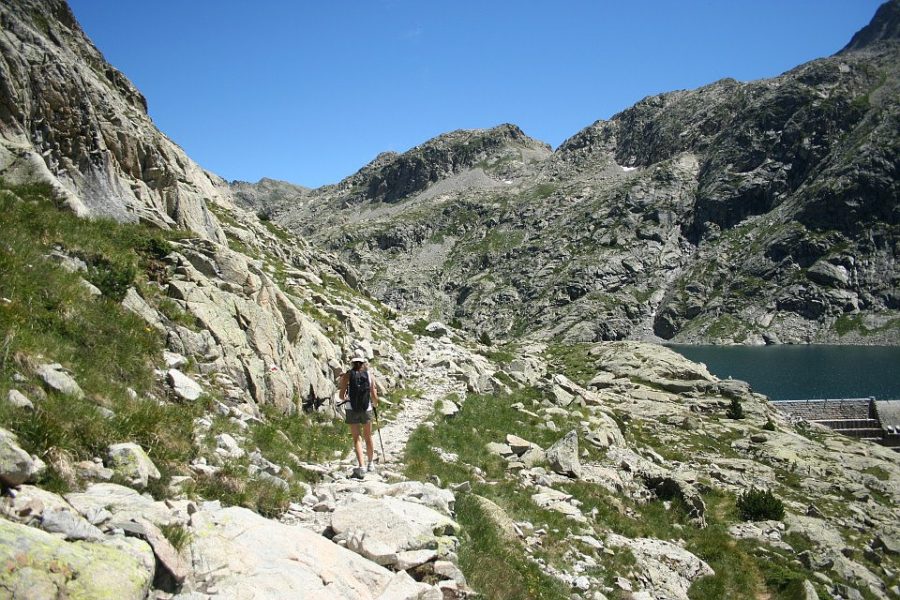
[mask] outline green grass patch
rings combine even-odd
[[[171,524],[164,524],[159,527],[164,536],[170,543],[177,552],[181,552],[188,547],[192,536],[189,529],[177,523]]]
[[[574,344],[549,344],[545,352],[545,356],[552,369],[562,373],[572,380],[584,386],[597,374],[598,370],[596,365],[597,359],[589,354],[592,344],[584,343],[576,343]]]
[[[0,245],[0,355],[0,395],[13,388],[21,389],[34,398],[36,410],[32,413],[0,405],[0,422],[18,434],[26,450],[43,457],[62,452],[76,460],[102,456],[109,444],[130,441],[140,443],[163,472],[185,464],[191,455],[191,424],[200,407],[130,399],[129,388],[143,396],[155,388],[153,368],[161,359],[162,335],[117,303],[129,285],[146,280],[147,274],[156,272],[161,258],[170,251],[169,241],[185,234],[158,230],[143,225],[81,219],[58,207],[49,187],[41,185],[9,186],[0,182],[0,228],[4,233]],[[84,391],[86,399],[80,400],[51,393],[44,399],[35,382],[13,382],[15,372],[31,378],[33,369],[42,362],[58,362],[70,369]],[[54,250],[85,260],[87,270],[73,274],[47,257]],[[97,298],[88,295],[81,277],[93,279],[105,294]],[[48,477],[58,489],[64,486],[65,479],[51,467]],[[99,414],[100,405],[113,411],[115,416],[107,419]]]
[[[870,328],[866,326],[862,315],[845,315],[840,316],[835,322],[832,327],[837,334],[842,337],[850,333],[854,332],[864,336],[869,336],[900,328],[900,318],[889,319],[885,324],[874,328]]]
[[[249,438],[267,459],[281,465],[291,465],[293,455],[306,462],[324,461],[333,458],[335,451],[348,449],[350,444],[349,428],[341,422],[329,419],[318,413],[284,415],[274,407],[266,406],[262,408],[264,422],[251,425]]]
[[[490,600],[549,599],[569,599],[570,593],[561,582],[543,573],[537,565],[526,558],[522,549],[518,544],[511,544],[500,535],[495,525],[472,496],[467,494],[458,497],[456,504],[456,517],[463,529],[459,554],[459,564],[467,578],[469,585],[480,592],[480,596]]]
[[[518,347],[514,344],[505,344],[505,345],[493,347],[486,350],[480,351],[483,356],[498,364],[504,365],[513,362],[518,356]]]
[[[863,469],[863,473],[871,475],[875,477],[881,481],[887,481],[890,479],[890,475],[888,471],[881,467],[876,465],[877,466],[870,466]]]

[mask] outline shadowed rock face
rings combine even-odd
[[[881,42],[900,40],[900,0],[890,0],[880,6],[872,20],[868,25],[855,34],[847,46],[840,51],[844,53],[866,49]]]
[[[552,153],[513,126],[446,134],[402,154],[385,154],[339,184],[305,192],[301,202],[269,195],[253,207],[271,212],[274,219],[359,262],[367,290],[400,308],[428,307],[500,338],[528,334],[574,341],[652,337],[681,341],[768,343],[825,341],[898,342],[897,254],[900,211],[897,167],[900,163],[897,2],[889,2],[839,55],[806,63],[776,78],[746,83],[725,79],[697,89],[651,96],[605,121],[598,121],[571,137]]]
[[[205,172],[156,129],[147,113],[146,99],[121,73],[107,63],[80,28],[67,4],[59,0],[18,0],[0,5],[0,19],[4,31],[0,44],[0,176],[11,182],[47,181],[54,185],[57,195],[80,214],[111,217],[121,221],[149,221],[164,227],[177,227],[191,230],[209,239],[224,241],[220,227],[205,207],[204,200],[219,198],[224,188],[218,178]]]

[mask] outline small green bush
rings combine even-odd
[[[775,424],[770,420],[772,419],[767,419],[766,423],[763,425],[762,429],[766,430],[767,431],[775,431],[776,429]]]
[[[767,490],[758,490],[752,487],[750,490],[739,495],[736,503],[739,514],[742,520],[747,521],[774,520],[781,520],[784,515],[784,507],[782,501],[773,495],[771,491]]]
[[[135,279],[137,271],[134,265],[128,262],[111,261],[103,257],[94,257],[90,262],[88,273],[88,280],[99,289],[105,296],[118,303],[122,301]]]
[[[738,398],[732,398],[731,403],[726,413],[726,416],[731,419],[743,419],[744,415],[742,405]]]
[[[483,330],[479,337],[479,342],[483,345],[487,346],[491,346],[493,342],[488,332]]]

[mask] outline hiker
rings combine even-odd
[[[375,467],[373,462],[374,448],[371,429],[373,414],[373,408],[378,406],[378,396],[374,378],[367,370],[365,354],[359,349],[351,359],[352,368],[341,376],[339,384],[339,397],[345,406],[345,422],[350,425],[358,466],[354,470],[354,477],[362,477],[364,472],[362,446],[360,438],[361,431],[365,440],[367,461],[365,471],[374,472]]]

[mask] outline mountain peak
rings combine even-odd
[[[867,49],[880,42],[887,41],[895,41],[900,39],[900,0],[890,0],[879,7],[869,24],[857,32],[850,41],[838,54]]]

